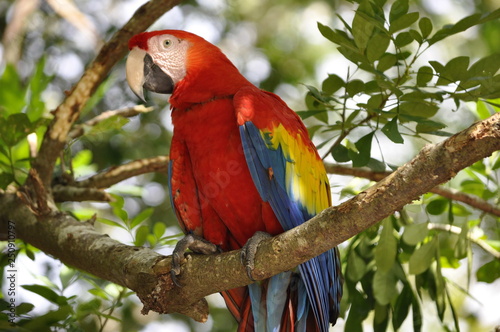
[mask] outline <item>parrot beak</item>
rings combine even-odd
[[[167,74],[163,72],[159,66],[154,63],[152,57],[145,51],[135,46],[130,52],[126,62],[126,75],[128,84],[135,95],[145,102],[144,93],[144,89],[158,93],[168,94],[172,93],[174,86],[173,80]]]
[[[126,76],[129,86],[136,96],[145,102],[143,87],[144,83],[144,69],[143,71],[144,63],[144,59],[147,53],[143,50],[136,47],[134,47],[129,54],[126,63]]]

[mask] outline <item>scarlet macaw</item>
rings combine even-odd
[[[275,235],[299,225],[331,205],[329,182],[322,162],[300,118],[277,95],[259,89],[242,76],[237,69],[218,48],[197,35],[176,29],[141,33],[130,39],[126,69],[128,82],[134,93],[144,100],[143,89],[171,95],[170,100],[174,130],[170,151],[169,184],[171,202],[184,232],[204,239],[224,250],[241,249],[255,233],[260,231]],[[328,331],[330,322],[334,325],[338,316],[342,287],[341,267],[338,250],[335,248],[301,265],[294,271],[284,272],[265,281],[222,293],[228,307],[239,323],[239,331]]]

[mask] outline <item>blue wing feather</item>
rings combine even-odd
[[[247,120],[240,128],[240,134],[247,163],[252,177],[262,199],[270,204],[284,230],[288,230],[301,224],[315,215],[310,213],[301,200],[306,194],[301,192],[307,189],[299,186],[299,192],[294,192],[289,189],[293,187],[293,177],[286,174],[287,164],[296,162],[286,157],[282,147],[270,148],[270,137],[263,133],[251,122]],[[338,270],[340,266],[336,249],[333,249],[300,265],[299,269],[304,286],[298,287],[297,327],[301,326],[305,330],[308,310],[312,309],[320,331],[328,331],[330,318],[330,307],[332,300],[337,301],[342,291],[341,278]],[[289,286],[283,278],[277,279],[279,275],[272,278],[270,282],[273,286],[275,294],[280,294],[280,300],[275,303],[276,311],[268,314],[275,318],[266,318],[276,324],[280,322],[284,303],[283,298],[287,295],[277,291],[278,285],[285,288]],[[338,302],[333,310],[338,314]],[[269,175],[272,169],[272,176]]]

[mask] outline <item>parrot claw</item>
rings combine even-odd
[[[266,232],[258,231],[251,237],[243,247],[241,253],[241,260],[246,269],[247,275],[252,281],[256,281],[252,275],[254,268],[255,258],[259,244],[263,241],[267,239],[273,237]]]
[[[189,249],[194,252],[208,255],[220,252],[220,250],[217,246],[195,234],[188,234],[177,243],[172,254],[172,267],[170,272],[173,283],[178,287],[182,287],[177,277],[181,272],[181,263],[184,258],[185,252]]]

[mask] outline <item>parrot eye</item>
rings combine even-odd
[[[163,42],[163,47],[165,48],[169,48],[172,44],[172,40],[170,39],[165,39]]]

